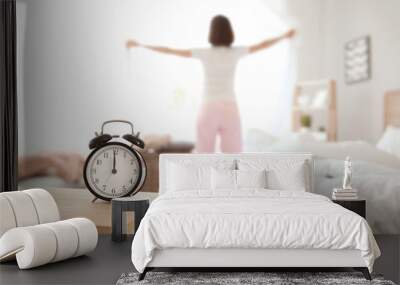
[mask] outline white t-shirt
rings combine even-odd
[[[244,47],[214,47],[210,48],[192,49],[192,57],[201,60],[204,72],[204,88],[203,92],[205,101],[214,100],[235,100],[234,84],[236,67],[238,60],[243,56],[248,53],[248,48]]]

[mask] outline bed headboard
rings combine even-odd
[[[278,160],[276,159],[291,161],[289,160],[303,161],[306,163],[308,171],[307,172],[307,180],[309,187],[306,191],[313,192],[314,176],[314,161],[311,153],[250,153],[228,154],[215,153],[217,154],[161,154],[159,158],[159,194],[166,192],[166,188],[168,176],[167,174],[168,164],[171,162],[181,163],[187,161],[198,163],[202,165],[209,165],[214,166],[222,162],[231,162],[234,166],[236,161],[241,159],[248,160],[255,159],[253,160],[265,159]]]
[[[384,103],[384,128],[385,128],[390,125],[398,127],[400,127],[400,90],[393,90],[395,91],[390,91],[385,94]]]

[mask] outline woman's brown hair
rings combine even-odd
[[[214,46],[221,46],[230,47],[234,40],[234,33],[230,22],[228,18],[222,15],[217,15],[212,19],[210,27],[209,36],[209,42]]]

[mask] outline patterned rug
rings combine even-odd
[[[378,275],[372,275],[373,281],[366,280],[360,272],[320,272],[316,273],[308,272],[281,272],[277,273],[273,272],[148,272],[144,280],[138,282],[138,273],[132,273],[122,274],[116,284],[119,285],[132,285],[141,284],[139,285],[154,284],[160,285],[169,284],[175,285],[194,284],[233,285],[259,284],[276,285],[319,284],[340,285],[356,285],[360,284],[377,285],[396,285],[392,281],[384,280],[382,276]]]

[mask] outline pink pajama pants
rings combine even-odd
[[[216,139],[219,134],[221,146],[220,147],[221,151],[225,153],[231,153],[242,152],[241,124],[239,112],[237,105],[235,101],[225,101],[219,100],[217,101],[212,101],[203,103],[197,121],[197,133],[196,152],[203,153],[210,153],[215,152]]]

